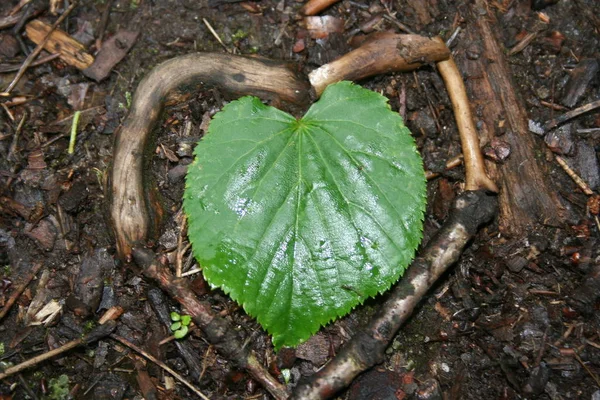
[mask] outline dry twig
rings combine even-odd
[[[30,67],[33,67],[38,66],[45,63],[53,60],[59,57],[59,53],[55,53],[42,57],[41,57],[34,62],[31,63]],[[21,68],[17,65],[6,65],[0,66],[0,73],[4,73],[17,71]],[[7,103],[3,103],[8,105],[10,105]]]
[[[558,163],[572,180],[575,182],[586,195],[593,195],[594,193],[583,179],[576,174],[570,167],[563,158],[556,154],[555,158]]]
[[[565,113],[560,116],[549,121],[544,125],[544,131],[547,132],[553,129],[559,125],[565,122],[582,114],[589,112],[598,108],[600,108],[600,99],[595,101],[587,104],[577,108]]]
[[[487,190],[496,193],[499,191],[497,186],[487,175],[483,158],[479,145],[479,139],[472,115],[469,102],[464,84],[460,73],[452,57],[447,60],[437,62],[438,69],[446,85],[447,91],[451,100],[456,121],[460,136],[462,151],[464,158],[466,182],[465,190]],[[441,38],[436,39],[443,44]]]
[[[181,225],[179,231],[177,246],[176,255],[176,263],[175,276],[179,278],[182,276],[183,264],[183,257],[187,251],[191,247],[191,243],[187,243],[184,247],[184,236],[186,235],[187,227],[187,220],[186,216],[182,212],[181,217]]]
[[[115,340],[128,347],[149,360],[157,365],[166,371],[186,386],[201,398],[204,400],[209,400],[201,391],[179,374],[164,363],[153,356],[139,347],[120,336],[115,334],[111,334],[110,337]]]
[[[43,361],[47,360],[83,344],[90,344],[112,333],[112,332],[116,327],[116,321],[110,321],[105,324],[97,326],[96,328],[86,335],[80,338],[71,341],[58,348],[52,350],[14,366],[6,369],[3,373],[0,373],[0,380],[4,379],[14,374],[36,365]]]
[[[446,162],[445,169],[446,171],[457,167],[463,163],[463,158],[462,153],[461,155],[454,157]],[[426,171],[426,179],[429,180],[433,179],[439,176],[440,174],[441,173],[430,171]]]
[[[224,43],[218,34],[211,25],[204,17],[202,20],[210,32],[227,53],[231,53],[231,52]]]
[[[7,313],[15,302],[31,281],[37,274],[41,268],[43,264],[42,263],[38,263],[33,266],[31,271],[24,280],[14,291],[6,302],[4,306],[0,312],[0,320],[2,320]]]

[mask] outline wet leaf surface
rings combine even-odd
[[[329,87],[318,102],[299,120],[277,109],[263,105],[258,98],[246,97],[231,103],[215,116],[207,135],[196,147],[196,161],[189,169],[184,203],[189,219],[189,233],[195,254],[209,283],[221,288],[238,302],[272,334],[275,347],[294,346],[305,340],[321,326],[345,314],[364,300],[386,290],[402,273],[412,258],[421,238],[423,213],[425,205],[425,181],[422,163],[409,132],[398,115],[390,110],[384,97],[346,81]]]

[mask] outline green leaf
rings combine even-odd
[[[181,322],[183,326],[189,326],[189,325],[191,322],[191,316],[187,315],[183,315],[181,318]]]
[[[170,317],[172,321],[179,321],[181,319],[181,315],[178,313],[174,311],[170,313]]]
[[[170,329],[172,331],[176,331],[181,328],[182,324],[182,323],[178,321],[179,322],[173,322],[175,323],[171,324]]]
[[[195,256],[202,266],[205,277],[213,287],[220,287],[234,299],[272,335],[275,348],[294,346],[307,339],[323,325],[345,314],[367,298],[387,290],[401,275],[412,259],[421,239],[426,196],[426,184],[422,161],[416,149],[414,141],[399,115],[391,110],[385,97],[347,82],[342,82],[328,87],[318,102],[299,120],[252,97],[244,97],[227,105],[212,121],[207,134],[195,148],[196,159],[188,171],[184,203],[189,223],[188,232]]]
[[[182,326],[178,331],[177,329],[174,333],[174,337],[177,339],[180,339],[186,336],[189,330],[190,329],[186,326]]]

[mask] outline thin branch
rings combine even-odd
[[[22,16],[22,13],[19,14],[6,16],[7,17],[0,17],[0,30],[13,26],[14,25],[18,23]]]
[[[231,53],[231,52],[224,43],[218,34],[211,25],[204,17],[202,20],[210,32],[213,36],[224,49],[227,53]]]
[[[41,57],[34,62],[31,63],[30,67],[35,67],[58,58],[61,55],[58,53],[54,53],[43,57]],[[0,65],[0,73],[4,73],[18,71],[20,68],[17,63],[16,65]]]
[[[4,379],[12,375],[22,371],[70,350],[83,344],[90,344],[112,333],[116,327],[116,321],[110,321],[105,324],[98,326],[88,334],[80,338],[71,341],[62,346],[30,359],[15,366],[8,368],[2,373],[0,373],[0,380]]]
[[[600,378],[596,375],[593,372],[583,361],[575,350],[573,353],[576,359],[596,383],[597,387],[599,387],[600,389]]]
[[[187,225],[187,220],[186,216],[183,212],[181,215],[181,224],[178,237],[177,246],[176,260],[175,271],[176,269],[175,276],[179,278],[182,276],[183,264],[183,257],[186,251],[191,247],[191,243],[189,243],[184,246],[183,241],[184,243],[184,237],[186,233]]]
[[[450,51],[444,44],[424,36],[409,34],[396,34],[388,32],[380,32],[370,35],[361,46],[331,62],[316,69],[309,73],[309,79],[318,96],[320,95],[328,85],[343,80],[355,81],[375,75],[400,71],[412,71],[427,63],[447,60],[450,55]]]
[[[443,170],[447,171],[455,168],[459,166],[463,163],[463,155],[461,154],[455,157],[454,157],[446,162],[445,169]],[[436,177],[441,176],[439,172],[430,171],[426,171],[426,179],[429,180],[436,178]]]
[[[464,158],[466,181],[466,190],[479,190],[484,189],[496,193],[499,191],[497,186],[488,176],[486,172],[484,161],[479,144],[479,139],[472,115],[466,91],[462,77],[451,55],[448,60],[440,61],[437,64],[438,70],[446,85],[447,91],[451,100],[456,121],[460,136],[462,150]],[[439,42],[444,43],[440,38],[436,38]]]
[[[153,356],[139,347],[120,336],[115,334],[111,334],[110,337],[133,350],[157,365],[166,371],[186,386],[201,398],[204,400],[210,400],[201,391],[183,377],[176,372],[164,363]]]
[[[558,163],[572,180],[575,182],[586,195],[593,195],[594,193],[583,179],[576,174],[563,158],[556,154],[555,158]]]
[[[37,274],[41,268],[43,264],[41,263],[36,263],[32,268],[31,272],[27,276],[23,282],[15,289],[0,312],[0,320],[2,320],[7,313],[15,302],[32,280]]]
[[[595,101],[587,104],[565,113],[560,116],[549,121],[544,125],[545,133],[553,129],[559,125],[567,121],[580,115],[596,109],[600,107],[600,99]]]

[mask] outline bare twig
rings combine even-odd
[[[24,280],[14,291],[10,296],[6,303],[0,312],[0,321],[4,318],[12,306],[15,302],[32,280],[42,267],[42,263],[38,263],[33,266],[31,271]]]
[[[175,276],[179,278],[182,276],[183,262],[183,257],[186,251],[191,247],[191,242],[184,246],[183,241],[184,243],[184,238],[186,231],[187,220],[186,216],[182,212],[181,217],[181,224],[178,237],[176,259],[176,267]]]
[[[587,104],[565,113],[560,116],[549,121],[544,125],[544,130],[547,132],[553,129],[557,126],[567,121],[580,115],[596,109],[600,107],[600,99],[595,101]]]
[[[451,100],[455,117],[461,140],[461,145],[464,158],[466,181],[466,190],[479,190],[484,189],[496,193],[498,192],[498,187],[487,175],[483,158],[479,145],[479,139],[472,115],[465,87],[460,73],[452,57],[447,60],[438,62],[437,67],[446,85],[447,91]],[[436,39],[443,44],[441,38]]]
[[[527,47],[537,36],[539,31],[535,31],[528,34],[512,48],[510,50],[508,53],[508,57],[509,56],[513,55],[521,51]]]
[[[7,157],[8,160],[14,160],[16,154],[18,150],[18,142],[27,117],[27,112],[24,112],[22,117],[15,131]]]
[[[401,22],[396,18],[388,14],[383,14],[383,18],[393,23],[401,30],[407,33],[412,34],[417,34],[411,28]]]
[[[14,15],[10,15],[5,17],[1,17],[0,20],[0,30],[3,29],[10,27],[16,24],[21,19],[22,15],[21,14],[18,14]]]
[[[31,389],[28,384],[23,377],[22,374],[18,374],[17,377],[19,380],[23,388],[27,393],[31,399],[36,400],[40,399],[39,398]]]
[[[239,333],[224,319],[213,312],[210,304],[199,300],[193,291],[189,288],[185,279],[175,278],[167,268],[159,263],[150,250],[134,248],[132,253],[135,261],[142,269],[145,276],[154,280],[174,299],[180,303],[187,314],[191,316],[196,325],[201,329],[208,341],[222,354],[234,363],[238,368],[245,369],[278,400],[286,399],[288,395],[286,388],[270,375],[266,368],[259,362],[254,352],[247,347]]]
[[[577,351],[572,352],[577,360],[586,371],[593,379],[596,383],[596,384],[600,389],[600,378],[595,374],[593,372],[583,361],[578,354]]]
[[[12,122],[16,121],[15,120],[13,113],[10,110],[6,105],[7,104],[2,103],[1,105],[4,110],[11,121]]]
[[[385,350],[401,326],[411,314],[414,308],[437,279],[452,265],[457,261],[464,247],[475,234],[479,226],[491,220],[496,212],[496,198],[488,195],[483,191],[463,192],[456,200],[450,216],[439,231],[429,242],[409,268],[406,274],[392,290],[388,299],[381,307],[379,312],[362,331],[357,333],[338,355],[334,358],[322,369],[297,388],[293,395],[294,399],[310,400],[327,399],[343,388],[350,384],[355,377],[367,369],[382,361],[385,355]]]
[[[183,377],[176,372],[164,363],[153,356],[139,347],[120,336],[115,334],[111,334],[110,337],[133,350],[157,365],[166,371],[186,386],[201,398],[204,400],[209,400],[201,391]]]
[[[113,4],[114,0],[108,0],[105,5],[105,9],[103,11],[99,25],[97,28],[96,46],[98,50],[101,48],[105,32],[107,27],[111,9]]]
[[[116,327],[116,321],[110,321],[105,324],[98,326],[88,334],[80,338],[71,341],[62,346],[30,359],[13,367],[8,368],[2,373],[0,373],[0,380],[4,379],[14,374],[36,365],[43,361],[47,360],[74,348],[82,344],[87,344],[92,343],[112,333],[112,332]]]
[[[27,69],[43,49],[45,44],[47,43],[50,38],[52,33],[64,20],[73,10],[77,5],[77,1],[73,1],[69,7],[65,11],[55,22],[43,40],[39,43],[31,54],[26,59],[13,80],[5,90],[4,93],[10,93],[14,88],[23,75]]]
[[[446,165],[445,166],[445,170],[450,170],[457,167],[463,163],[463,158],[462,154],[460,155],[455,157],[447,161]],[[426,179],[429,180],[433,179],[439,176],[440,174],[441,173],[430,171],[426,171]]]
[[[231,53],[231,52],[224,43],[218,34],[211,25],[204,17],[202,20],[210,32],[215,38],[218,42],[224,49],[226,52]]]
[[[558,163],[572,180],[577,184],[586,195],[593,195],[594,193],[583,179],[576,174],[570,167],[563,158],[556,154],[555,158]]]
[[[61,54],[55,53],[40,58],[34,62],[31,63],[30,67],[35,67],[58,58]],[[3,73],[17,71],[21,68],[20,67],[16,65],[6,65],[4,66],[0,66],[0,73]]]

